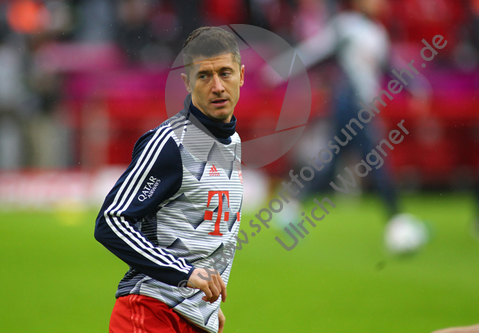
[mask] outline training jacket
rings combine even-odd
[[[167,304],[186,319],[209,332],[218,332],[218,313],[222,297],[212,304],[202,301],[204,294],[201,290],[184,287],[194,268],[216,268],[226,285],[229,278],[240,221],[243,192],[241,169],[241,140],[235,131],[236,117],[228,124],[214,122],[194,107],[189,94],[184,103],[184,109],[141,137],[134,146],[131,163],[107,196],[96,220],[95,238],[118,257],[131,267],[119,284],[116,297],[134,294],[149,296]]]

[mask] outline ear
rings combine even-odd
[[[244,65],[241,66],[240,75],[240,80],[239,84],[241,88],[242,87],[244,83],[244,79],[245,67]]]
[[[190,84],[189,78],[187,74],[183,73],[181,73],[181,77],[185,85],[186,91],[187,89],[188,93],[189,93],[193,92],[190,90],[192,90]]]

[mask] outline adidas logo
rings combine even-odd
[[[216,168],[215,165],[213,165],[210,170],[209,173],[210,176],[220,176],[220,174]]]

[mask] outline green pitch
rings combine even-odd
[[[418,255],[399,259],[389,257],[382,248],[383,209],[376,197],[331,197],[337,206],[292,252],[285,251],[273,238],[282,232],[272,228],[263,230],[237,253],[228,290],[228,299],[223,308],[227,319],[225,332],[323,332],[328,333],[361,332],[396,333],[430,332],[441,327],[479,323],[479,242],[471,236],[470,227],[474,207],[472,197],[466,194],[431,194],[404,197],[403,203],[406,211],[430,222],[435,232],[431,243]],[[0,212],[0,287],[0,332],[107,332],[110,312],[113,306],[116,285],[128,268],[93,239],[95,211],[85,212],[63,208],[50,212]],[[245,213],[241,220],[247,225],[250,217]]]

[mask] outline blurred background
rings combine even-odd
[[[0,261],[1,265],[0,332],[106,332],[117,283],[128,268],[93,240],[94,219],[106,194],[128,164],[134,143],[142,134],[168,118],[165,106],[165,86],[170,68],[189,32],[203,25],[250,24],[273,31],[293,46],[325,30],[331,18],[349,8],[350,1],[328,0],[182,0],[174,1],[140,0],[0,1]],[[225,332],[429,332],[440,327],[479,323],[479,277],[478,206],[474,191],[479,183],[479,0],[387,0],[380,1],[374,19],[385,27],[389,41],[388,50],[391,68],[401,69],[414,58],[418,63],[423,38],[430,42],[435,35],[443,35],[448,43],[421,73],[419,98],[412,90],[399,93],[380,114],[382,130],[391,130],[403,119],[411,133],[386,159],[399,192],[402,209],[428,222],[432,230],[430,243],[420,253],[404,258],[392,258],[383,248],[382,229],[387,216],[368,179],[363,179],[356,194],[331,197],[338,207],[325,224],[317,226],[292,252],[286,252],[273,238],[283,234],[282,224],[261,233],[237,254],[224,313],[228,319]],[[288,170],[305,164],[305,157],[314,155],[328,142],[328,128],[334,108],[334,91],[340,69],[333,55],[308,68],[313,97],[310,119],[302,137],[284,157],[258,170],[245,170],[244,225],[276,194],[280,182],[289,181]],[[254,55],[245,56],[246,82],[234,114],[238,119],[237,130],[244,141],[274,133],[285,87],[273,88],[263,83],[260,70],[265,61]],[[295,219],[302,207],[312,206],[312,196],[321,197],[321,187],[302,198]],[[390,78],[385,70],[381,85],[385,89]]]

